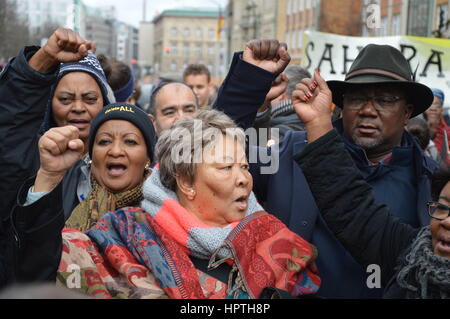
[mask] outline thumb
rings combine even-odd
[[[319,69],[318,71],[317,69],[314,73],[313,79],[317,82],[318,86],[321,91],[330,91],[328,86],[325,80],[321,77]]]
[[[69,149],[80,154],[80,155],[83,153],[84,149],[84,144],[82,140],[80,139],[75,139],[70,141],[69,140],[68,147]]]
[[[279,51],[278,53],[280,58],[277,63],[278,68],[278,72],[282,72],[287,67],[291,60],[291,58],[287,50],[287,45],[283,43],[280,46]]]

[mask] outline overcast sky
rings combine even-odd
[[[117,18],[121,21],[128,23],[137,27],[142,19],[143,17],[143,0],[129,0],[125,1],[121,0],[83,0],[84,4],[95,7],[98,6],[114,5],[116,8]],[[218,8],[218,4],[221,4],[223,9],[229,1],[225,0],[147,0],[147,20],[151,20],[157,12],[161,12],[166,9],[170,9],[180,7],[199,7]]]

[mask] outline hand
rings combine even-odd
[[[325,134],[332,129],[331,117],[332,93],[324,79],[320,75],[318,71],[316,71],[312,79],[303,79],[296,87],[292,95],[292,105],[300,119],[304,122],[308,133],[308,140],[311,142]]]
[[[88,55],[89,50],[95,52],[96,46],[94,42],[83,40],[78,33],[70,29],[58,28],[50,37],[47,42],[29,61],[29,65],[36,70],[44,73],[59,63],[75,62],[81,60]]]
[[[73,126],[66,126],[49,129],[39,140],[40,166],[35,183],[35,191],[51,191],[62,179],[67,170],[71,168],[83,155],[84,148],[84,144],[79,137],[79,129]]]
[[[271,101],[275,100],[277,98],[285,92],[288,85],[289,81],[287,77],[284,73],[281,73],[273,82],[271,88],[266,96],[266,100]]]
[[[290,62],[291,59],[287,51],[287,45],[284,43],[279,43],[278,40],[264,39],[259,40],[253,40],[247,43],[243,55],[243,60],[254,65],[263,69],[269,72],[277,74],[283,72]]]
[[[263,105],[258,111],[258,112],[262,112],[266,110],[270,106],[272,101],[280,97],[285,92],[288,85],[289,81],[287,77],[284,73],[281,73],[273,82],[271,88],[267,94]]]

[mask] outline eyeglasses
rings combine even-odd
[[[427,203],[428,209],[428,214],[433,218],[440,221],[447,219],[450,215],[450,207],[444,204],[437,202],[431,201]]]
[[[389,111],[393,109],[398,101],[406,99],[404,97],[384,95],[385,96],[373,96],[371,97],[360,95],[347,94],[343,96],[345,108],[355,111],[359,110],[370,101],[372,101],[372,104],[377,111]]]

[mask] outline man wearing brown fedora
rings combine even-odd
[[[342,118],[334,123],[335,128],[344,139],[347,149],[363,176],[373,186],[376,202],[389,206],[392,213],[405,222],[417,227],[428,224],[427,203],[430,199],[430,177],[436,166],[435,162],[427,158],[414,138],[404,130],[407,120],[425,111],[433,102],[433,94],[429,88],[414,81],[414,75],[408,62],[397,49],[384,45],[369,45],[361,50],[343,81],[327,81],[333,95],[333,102],[342,108]],[[279,170],[271,175],[261,174],[261,161],[251,163],[250,171],[254,179],[254,192],[267,211],[275,215],[301,236],[318,247],[317,265],[322,282],[318,296],[332,298],[381,298],[382,290],[377,279],[378,274],[359,265],[340,244],[330,231],[320,215],[301,168],[296,164],[296,159],[305,147],[307,138],[304,132],[288,132],[280,144],[271,148],[271,155],[279,159]],[[244,52],[235,54],[229,72],[219,93],[227,97],[216,104],[214,108],[224,111],[245,129],[252,126],[258,109],[270,88],[271,83],[284,70],[275,68],[275,64],[285,58],[285,49],[275,40],[255,40],[248,43]],[[301,97],[306,100],[312,96],[317,83],[313,81],[309,94]]]

